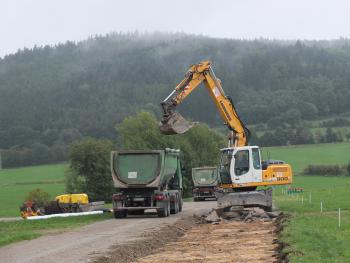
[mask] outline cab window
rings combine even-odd
[[[254,148],[252,150],[253,165],[254,169],[261,169],[260,157],[259,150],[260,149]]]
[[[221,153],[221,157],[219,171],[220,179],[222,183],[232,183],[230,174],[231,158],[232,160],[233,151],[231,150],[226,150]]]
[[[249,170],[249,151],[247,150],[240,150],[242,151],[238,151],[235,155],[235,174],[238,176],[246,174]]]

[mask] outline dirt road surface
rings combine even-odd
[[[207,202],[200,202],[194,203],[190,202],[184,203],[183,212],[166,218],[159,218],[156,216],[136,216],[124,219],[112,219],[95,223],[67,232],[46,235],[34,240],[27,241],[23,241],[0,248],[0,262],[23,263],[34,263],[74,262],[91,262],[92,258],[106,254],[111,246],[121,244],[142,238],[143,233],[159,229],[167,225],[173,224],[178,220],[185,217],[190,216],[196,211],[205,208],[211,208],[216,206],[216,201],[209,201]]]
[[[147,256],[134,261],[136,263],[161,263],[165,262],[170,263],[228,263],[232,262],[237,263],[253,262],[268,263],[278,261],[277,243],[275,241],[276,236],[274,232],[275,227],[272,222],[263,222],[259,221],[247,222],[228,221],[222,222],[216,225],[208,224],[202,224],[198,225],[187,232],[184,237],[173,243],[169,243],[158,252],[152,255]]]

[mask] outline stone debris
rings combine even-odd
[[[212,223],[219,222],[221,220],[216,211],[214,210],[210,212],[208,216],[206,216],[205,221],[208,223]]]
[[[222,210],[224,209],[206,209],[199,211],[194,214],[194,217],[200,221],[200,223],[208,223],[215,224],[221,221],[235,221],[250,222],[254,221],[271,222],[278,218],[282,213],[278,211],[269,212],[259,207],[244,208],[240,206],[241,207],[232,207],[228,210],[229,209]]]
[[[201,209],[195,212],[194,212],[193,216],[197,219],[199,219],[207,217],[214,209],[213,208],[210,208],[206,209]]]

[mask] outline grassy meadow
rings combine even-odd
[[[290,245],[284,249],[289,255],[291,262],[350,262],[350,205],[349,201],[350,189],[350,177],[332,177],[310,176],[296,176],[294,180],[293,186],[305,188],[303,193],[290,195],[282,193],[283,187],[276,188],[274,192],[274,197],[277,207],[281,210],[290,215],[281,234],[281,240]],[[341,208],[341,218],[340,227],[338,227],[338,209]],[[321,203],[322,201],[323,212],[321,212]]]
[[[293,171],[296,174],[300,174],[306,166],[310,164],[319,165],[335,164],[344,165],[350,163],[350,143],[329,143],[325,144],[321,144],[299,145],[294,146],[272,147],[266,147],[262,148],[262,155],[263,159],[267,159],[269,155],[271,159],[283,160],[292,165]]]
[[[286,194],[285,187],[276,187],[274,193],[274,199],[276,204],[279,209],[290,215],[289,219],[286,223],[280,237],[282,241],[289,245],[285,248],[285,252],[289,253],[290,262],[350,262],[350,187],[350,177],[344,176],[309,176],[295,175],[292,187],[302,187],[305,192],[291,195]],[[299,146],[264,148],[264,158],[269,150],[271,158],[284,160],[292,165],[295,174],[300,173],[307,164],[339,164],[341,165],[350,163],[350,143],[341,143],[337,144],[326,144]],[[341,220],[340,227],[338,227],[338,209],[341,208]],[[321,212],[321,201],[323,208],[323,212]]]
[[[0,217],[10,217],[19,216],[19,207],[23,202],[28,193],[33,190],[39,188],[49,193],[51,199],[53,199],[56,195],[64,193],[65,189],[64,182],[64,173],[68,165],[66,164],[57,164],[53,165],[47,165],[8,169],[4,169],[0,171],[0,184],[1,188],[0,195]]]

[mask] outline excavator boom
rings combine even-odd
[[[231,99],[227,96],[221,86],[221,82],[215,75],[212,69],[210,61],[205,61],[191,66],[184,78],[169,96],[161,103],[163,110],[163,116],[160,125],[160,129],[163,134],[180,134],[184,133],[192,127],[193,125],[183,118],[175,109],[184,99],[203,82],[218,109],[221,117],[232,132],[233,133],[230,137],[229,146],[246,146],[248,143],[250,133],[238,116]]]

